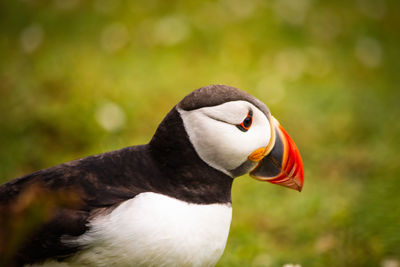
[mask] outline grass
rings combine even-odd
[[[231,85],[247,91],[262,100],[291,135],[302,153],[306,176],[304,191],[300,193],[253,180],[247,176],[238,178],[233,187],[234,214],[227,249],[217,266],[282,266],[289,263],[305,266],[379,266],[400,265],[399,154],[399,74],[399,5],[397,1],[379,1],[361,0],[352,2],[332,1],[194,1],[87,1],[71,0],[67,1],[15,1],[1,3],[0,36],[0,175],[2,181],[70,160],[127,146],[148,142],[162,118],[182,97],[198,87],[214,83]]]

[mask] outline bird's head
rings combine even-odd
[[[295,144],[291,138],[275,118],[271,115],[269,110],[265,104],[245,92],[232,87],[221,85],[213,85],[198,89],[184,98],[176,107],[183,121],[184,127],[189,139],[200,158],[210,166],[232,177],[236,177],[248,173],[254,178],[301,191],[304,180],[304,169],[300,154]]]

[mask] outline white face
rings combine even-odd
[[[212,167],[229,175],[233,176],[231,171],[237,168],[247,161],[248,157],[254,150],[267,146],[271,137],[271,130],[270,123],[265,114],[252,104],[246,101],[232,101],[217,106],[200,108],[192,111],[178,110],[183,120],[185,129],[188,134],[190,140],[201,159]],[[247,116],[250,110],[253,112],[253,120],[250,128],[245,132],[238,129],[237,125],[240,125]]]

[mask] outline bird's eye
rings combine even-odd
[[[249,111],[248,115],[246,117],[241,123],[242,124],[237,125],[237,128],[242,131],[245,132],[247,132],[250,128],[252,124],[253,118],[253,112],[251,111]]]

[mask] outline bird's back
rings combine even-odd
[[[2,256],[1,261],[10,264],[20,265],[42,261],[49,258],[63,259],[72,255],[81,248],[77,245],[66,244],[61,240],[63,236],[79,236],[83,234],[89,229],[88,225],[91,216],[99,211],[106,211],[144,191],[148,185],[140,170],[132,168],[132,162],[146,160],[146,146],[136,146],[89,157],[55,166],[11,181],[0,187],[0,212],[3,219],[0,224],[2,231],[0,248]]]

